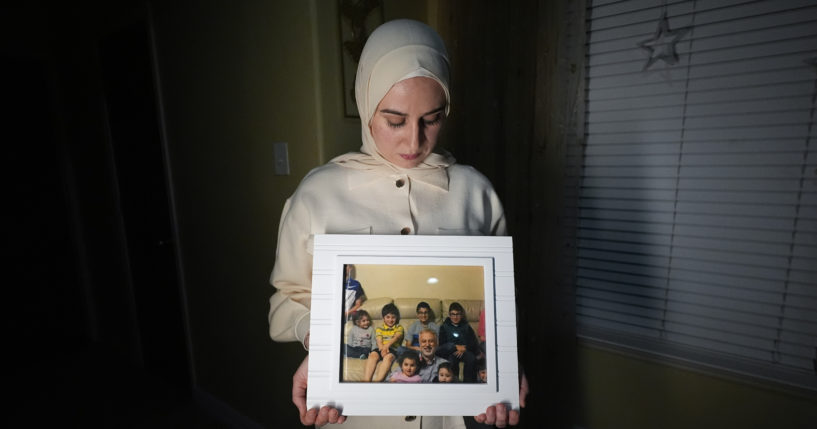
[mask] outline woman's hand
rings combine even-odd
[[[497,404],[486,409],[486,413],[475,416],[475,420],[479,423],[490,425],[494,425],[499,428],[503,428],[507,425],[516,426],[519,422],[519,411],[514,410],[510,410],[503,404]],[[519,402],[521,408],[525,408],[525,400],[529,390],[528,380],[523,372],[520,382]]]
[[[308,355],[300,365],[293,376],[292,401],[298,409],[300,416],[301,423],[306,426],[316,425],[321,426],[327,423],[343,423],[347,417],[341,415],[337,409],[326,406],[321,407],[320,409],[314,408],[307,410],[306,405],[306,394],[308,374]]]

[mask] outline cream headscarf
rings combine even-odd
[[[449,74],[449,64],[445,47],[439,35],[427,25],[417,21],[402,19],[388,22],[378,27],[370,36],[362,52],[356,76],[355,91],[358,110],[361,118],[362,138],[361,153],[348,153],[335,158],[330,161],[350,168],[380,172],[384,174],[406,174],[412,179],[428,183],[444,189],[448,189],[448,176],[445,168],[456,162],[449,153],[440,154],[432,153],[417,167],[406,169],[396,166],[384,158],[378,151],[369,126],[371,120],[379,103],[395,83],[414,77],[428,77],[438,82],[444,90],[447,102],[445,111],[447,116],[450,108],[450,97],[448,84]]]

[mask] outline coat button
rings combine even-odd
[[[416,416],[405,416],[404,420],[407,422],[411,422],[415,420],[416,420]]]
[[[407,227],[405,227],[400,231],[401,235],[407,235],[411,232],[411,228]]]
[[[405,182],[403,179],[398,179],[395,183],[396,187],[398,188],[402,188],[404,186]]]

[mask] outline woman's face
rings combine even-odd
[[[434,79],[423,77],[415,77],[395,83],[380,102],[370,123],[370,129],[379,153],[387,160],[399,167],[410,168],[418,166],[432,153],[445,118],[446,99],[444,90]]]

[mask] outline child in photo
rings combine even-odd
[[[398,362],[399,366],[389,377],[389,382],[416,383],[421,382],[422,379],[418,372],[419,370],[419,357],[417,353],[409,350],[400,355]]]
[[[345,318],[346,320],[350,319],[366,299],[366,297],[360,282],[353,278],[353,272],[354,266],[348,263],[345,267],[344,296],[344,302]]]
[[[438,376],[434,380],[434,382],[445,383],[451,383],[455,382],[455,379],[451,364],[448,362],[444,362],[438,365]]]
[[[345,349],[346,356],[352,358],[367,359],[370,353],[375,349],[374,344],[374,340],[375,334],[374,329],[371,325],[371,316],[364,310],[359,310],[352,315],[353,324],[347,336],[347,341]]]
[[[399,310],[392,302],[384,306],[381,312],[383,319],[383,325],[375,329],[375,334],[376,348],[369,354],[364,373],[364,381],[383,381],[388,373],[397,353],[397,349],[401,342],[404,336],[404,329],[399,323],[400,317]],[[379,366],[377,365],[380,360],[384,360]]]
[[[406,350],[413,350],[419,353],[420,351],[419,335],[421,331],[428,329],[433,330],[435,334],[439,334],[439,327],[433,320],[434,315],[430,305],[426,302],[419,302],[416,308],[417,319],[406,331],[404,346],[400,348],[399,352],[402,352]]]
[[[464,382],[471,383],[477,382],[476,360],[481,354],[476,334],[468,323],[463,306],[457,302],[452,302],[449,307],[449,316],[440,327],[439,336],[439,345],[436,354],[455,364],[453,367],[455,375],[459,375],[459,362],[464,363],[464,373],[462,378]]]
[[[481,383],[487,383],[487,371],[486,364],[484,359],[479,359],[476,364],[478,377],[477,376],[477,381]]]

